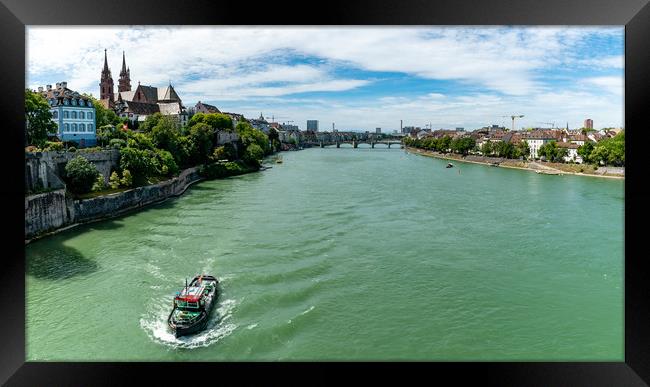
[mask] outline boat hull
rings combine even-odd
[[[214,293],[209,302],[205,306],[197,320],[191,323],[180,323],[174,320],[174,312],[178,309],[174,307],[168,316],[168,326],[174,334],[176,338],[183,336],[190,335],[204,330],[207,326],[211,312],[215,305],[219,294],[217,286],[216,286],[214,288]],[[214,281],[216,285],[218,285],[218,280],[212,276],[204,276],[201,278],[205,281]],[[189,285],[191,286],[200,278],[196,276]]]

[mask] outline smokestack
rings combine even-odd
[[[402,124],[403,126],[402,120],[400,120],[400,133],[403,133],[403,128]]]

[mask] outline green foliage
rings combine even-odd
[[[564,148],[558,148],[556,141],[551,141],[548,143],[544,144],[539,148],[538,152],[538,156],[544,156],[546,160],[553,162],[564,162],[564,157],[568,155],[568,149]]]
[[[106,125],[116,125],[120,123],[120,119],[113,110],[105,108],[103,104],[98,100],[90,96],[92,102],[95,109],[96,127],[99,128]]]
[[[616,166],[625,166],[625,132],[623,131],[614,137],[602,140],[596,144],[590,156],[590,160],[596,163],[600,164]]]
[[[530,155],[530,148],[527,142],[528,141],[522,140],[516,145],[515,154],[517,158],[520,157],[524,157],[526,160]]]
[[[52,121],[52,115],[50,111],[50,107],[46,99],[39,93],[26,89],[25,92],[25,108],[26,130],[26,139],[29,145],[34,145],[42,147],[47,139],[48,134],[55,134],[57,129],[56,123]]]
[[[116,149],[120,149],[126,146],[126,141],[122,139],[118,138],[114,138],[110,140],[109,145],[112,148]]]
[[[169,176],[174,175],[178,173],[179,169],[172,155],[169,151],[158,149],[156,149],[154,157],[152,161],[157,173],[160,175]]]
[[[260,166],[260,161],[264,156],[264,152],[260,146],[256,144],[250,144],[244,152],[242,159],[244,162],[251,166],[258,167]]]
[[[578,155],[580,155],[585,163],[587,163],[591,162],[591,155],[594,149],[594,145],[591,141],[586,141],[584,145],[580,146],[577,150]]]
[[[215,131],[224,130],[228,131],[232,131],[233,123],[231,117],[227,115],[218,113],[211,113],[207,114],[203,113],[196,113],[190,119],[187,126],[191,128],[197,124],[202,123],[208,125]]]
[[[160,116],[155,120],[156,124],[151,129],[149,134],[153,144],[156,148],[168,150],[173,154],[177,154],[179,150],[178,148],[180,133],[177,122],[174,117],[168,116]]]
[[[212,150],[213,136],[214,129],[210,125],[203,123],[198,123],[190,127],[188,137],[192,147],[190,161],[195,164],[205,163],[208,159]]]
[[[133,184],[133,178],[130,171],[127,169],[125,169],[122,174],[121,184],[125,187],[131,187]]]
[[[70,152],[74,153],[75,152],[77,151],[76,147],[69,147],[67,151]]]
[[[461,154],[466,155],[477,145],[474,139],[470,137],[462,137],[460,138],[456,138],[451,141],[451,147],[452,151]]]
[[[147,177],[152,175],[156,172],[155,167],[152,163],[152,157],[154,156],[154,152],[150,150],[143,150],[130,147],[120,149],[120,168],[124,171],[129,170],[129,174],[132,174],[134,179],[138,182],[142,182]]]
[[[481,153],[485,156],[490,156],[494,151],[494,147],[491,141],[486,141],[482,144],[481,149]]]
[[[150,115],[145,118],[144,122],[140,125],[139,129],[144,132],[150,132],[159,122],[162,118],[163,116],[161,113],[157,112],[155,113]]]
[[[261,131],[252,127],[249,123],[245,122],[241,122],[236,125],[235,132],[239,135],[243,148],[248,148],[249,145],[253,144],[257,144],[262,150],[264,155],[270,154],[270,147],[268,137]]]
[[[121,180],[117,172],[115,171],[113,171],[110,176],[109,179],[109,185],[112,189],[116,189],[119,188]]]
[[[223,160],[227,160],[232,161],[236,159],[236,150],[233,144],[227,143],[222,146],[215,148],[212,157],[213,161]]]
[[[104,176],[100,173],[98,173],[97,177],[92,187],[92,191],[94,191],[95,192],[104,190],[105,186]]]
[[[209,179],[218,178],[222,178],[230,176],[238,175],[250,172],[256,170],[257,168],[249,166],[240,161],[235,162],[213,163],[204,165],[199,168],[199,174],[204,177]]]
[[[67,185],[71,192],[78,194],[86,193],[90,191],[99,173],[98,172],[95,166],[86,159],[80,155],[67,162],[65,169],[65,178]]]
[[[46,141],[44,144],[44,151],[63,151],[64,147],[62,142],[56,142]]]

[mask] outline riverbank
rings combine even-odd
[[[73,198],[63,189],[25,197],[25,245],[37,240],[81,225],[105,220],[121,216],[152,205],[161,203],[171,198],[181,196],[194,183],[208,179],[224,178],[259,171],[259,169],[250,167],[245,168],[237,164],[236,168],[219,168],[218,174],[209,168],[213,165],[192,167],[184,170],[176,177],[157,183],[84,199]]]
[[[624,179],[624,175],[610,173],[607,169],[602,173],[590,173],[586,173],[591,167],[590,165],[574,164],[548,163],[530,162],[522,160],[500,158],[471,155],[464,156],[451,153],[446,154],[410,147],[405,147],[408,152],[425,156],[448,160],[492,166],[496,163],[498,167],[524,170],[533,172],[545,170],[555,174],[562,174],[605,178],[616,179]],[[575,168],[583,168],[583,172],[576,171]]]

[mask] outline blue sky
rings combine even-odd
[[[248,117],[275,116],[279,122],[292,121],[304,130],[307,119],[318,119],[322,130],[330,129],[334,121],[338,129],[374,130],[376,126],[385,131],[398,129],[400,124],[425,127],[430,122],[434,128],[464,127],[470,129],[492,124],[511,125],[510,119],[501,116],[524,114],[524,118],[516,122],[516,127],[559,126],[581,127],[585,118],[593,118],[595,128],[623,126],[624,27],[618,27],[289,27],[55,27],[27,27],[27,87],[33,88],[67,80],[69,88],[98,96],[104,49],[108,49],[109,63],[116,86],[124,49],[134,87],[139,81],[146,85],[165,86],[171,81],[186,106],[193,106],[198,100],[216,105],[223,111],[240,113]]]

